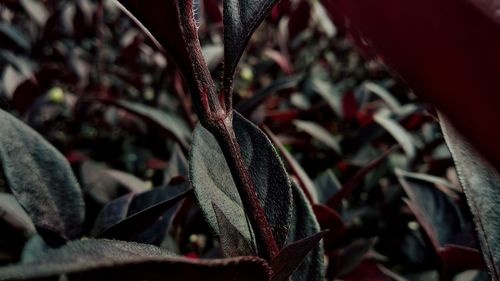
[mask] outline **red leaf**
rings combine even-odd
[[[325,205],[318,204],[313,206],[313,210],[322,230],[329,229],[330,231],[325,235],[324,240],[324,247],[326,252],[330,251],[334,247],[337,240],[345,231],[346,227],[342,218],[337,212]]]

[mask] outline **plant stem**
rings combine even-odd
[[[223,90],[224,98],[221,102],[217,94],[216,88],[202,54],[196,28],[193,23],[192,0],[186,0],[181,7],[177,1],[177,13],[180,24],[180,31],[185,42],[191,67],[181,67],[187,80],[197,114],[202,125],[213,134],[222,150],[241,199],[245,212],[248,216],[257,240],[259,256],[270,261],[277,255],[279,249],[273,235],[271,227],[268,222],[263,208],[260,203],[253,181],[244,162],[238,142],[232,125],[233,117],[231,91],[232,80],[224,81],[230,84]]]
[[[271,261],[278,253],[279,249],[273,235],[271,227],[266,217],[257,195],[255,186],[243,159],[240,148],[232,124],[232,111],[230,116],[225,119],[222,126],[212,132],[216,138],[223,152],[239,194],[249,219],[259,245],[262,246],[258,248],[259,256]]]

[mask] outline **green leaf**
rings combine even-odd
[[[218,228],[217,217],[212,206],[213,202],[220,209],[231,223],[256,250],[256,244],[252,229],[248,221],[236,186],[222,152],[216,140],[211,133],[200,125],[195,128],[190,156],[190,178],[200,206],[209,224],[217,235],[221,235]],[[257,193],[265,212],[267,219],[271,226],[274,236],[279,247],[283,247],[288,231],[292,207],[290,181],[287,174],[274,148],[262,131],[240,115],[236,113],[233,120],[234,129],[246,165],[257,189]]]
[[[101,239],[90,239],[70,242],[66,245],[57,249],[49,250],[47,254],[40,256],[37,260],[26,263],[0,267],[0,280],[31,280],[58,276],[64,274],[73,275],[85,273],[81,278],[85,280],[145,280],[158,281],[167,279],[171,281],[190,280],[268,280],[270,270],[266,262],[256,257],[244,257],[227,259],[195,260],[176,256],[165,250],[151,245]]]
[[[29,216],[19,204],[14,196],[10,194],[4,193],[0,193],[0,221],[4,221],[15,229],[19,231],[19,234],[23,234],[25,238],[26,237],[30,237],[36,233],[35,227]]]
[[[84,204],[79,184],[74,176],[70,166],[64,156],[32,129],[5,111],[0,110],[0,159],[7,186],[30,216],[37,228],[43,231],[42,235],[46,239],[55,239],[54,234],[64,239],[79,237],[84,219]],[[51,241],[55,243],[60,243],[60,241]]]
[[[440,114],[439,118],[445,139],[453,157],[459,178],[474,218],[484,259],[487,265],[493,280],[500,280],[500,221],[498,221],[500,204],[500,175],[497,170],[481,157],[477,151],[458,133],[444,116]]]
[[[100,232],[97,236],[101,238],[111,238],[123,240],[129,240],[153,224],[168,210],[176,206],[178,202],[185,198],[185,196],[192,190],[190,189],[179,193],[172,197],[163,200],[134,213],[130,213],[130,209],[134,209],[130,206],[128,212],[129,216]],[[164,216],[166,218],[170,218],[174,212],[169,212],[169,214]]]

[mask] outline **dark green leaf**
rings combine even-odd
[[[474,218],[483,255],[491,275],[494,280],[500,280],[500,222],[498,219],[498,210],[500,207],[500,176],[497,170],[484,160],[470,144],[462,138],[462,137],[442,115],[440,115],[440,123],[448,146],[454,159],[458,175]]]
[[[0,220],[4,221],[18,231],[18,234],[21,234],[25,237],[29,237],[36,233],[35,227],[29,216],[19,204],[14,196],[10,194],[4,193],[0,193]]]
[[[36,227],[43,231],[44,238],[50,238],[48,232],[63,238],[75,238],[79,236],[84,218],[84,203],[79,185],[66,159],[51,145],[33,130],[9,114],[4,111],[0,110],[0,159],[7,185],[23,207],[31,217]]]
[[[190,157],[190,177],[199,203],[209,224],[219,236],[217,218],[211,203],[216,203],[223,213],[255,250],[256,246],[252,230],[247,219],[240,197],[222,152],[214,136],[199,124],[194,131],[193,142]],[[263,132],[236,112],[234,116],[233,125],[245,163],[254,182],[260,200],[279,248],[284,245],[290,223],[290,215],[292,207],[290,182],[287,174],[274,148]]]
[[[227,88],[231,86],[232,78],[239,60],[252,34],[264,19],[278,1],[279,0],[242,0],[224,0],[224,10],[223,8],[224,17],[224,87]]]
[[[294,208],[293,207],[292,221],[287,240],[289,244],[299,240],[307,238],[320,232],[320,228],[312,209],[300,188],[294,184],[292,184]],[[301,264],[292,275],[292,280],[296,281],[323,280],[324,276],[323,248],[321,242],[309,253]]]
[[[70,242],[65,246],[51,251],[37,260],[29,263],[0,267],[0,280],[29,280],[57,276],[64,274],[72,275],[86,273],[82,278],[88,280],[164,280],[175,281],[188,280],[193,281],[200,280],[268,280],[270,270],[265,261],[255,257],[244,257],[228,259],[200,260],[188,259],[176,256],[163,249],[150,245],[128,242],[100,239],[96,240],[82,240]]]
[[[316,234],[300,240],[294,242],[290,244],[283,248],[277,256],[272,260],[271,265],[272,271],[273,271],[271,279],[273,281],[284,281],[288,279],[288,278],[303,261],[306,255],[314,248],[318,246],[319,242],[328,231],[323,231]]]
[[[225,215],[223,211],[218,207],[216,203],[212,203],[214,211],[217,217],[218,229],[220,233],[220,240],[221,246],[224,256],[228,257],[241,256],[255,256],[256,254],[247,240],[243,236],[234,226]]]

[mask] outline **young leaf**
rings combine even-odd
[[[468,203],[473,215],[483,256],[493,280],[500,280],[500,225],[498,221],[498,209],[500,205],[500,176],[496,169],[482,158],[468,142],[463,139],[461,135],[457,132],[445,117],[440,114],[440,122],[446,142],[452,154],[460,181],[467,199]]]
[[[0,267],[0,280],[39,280],[43,278],[54,277],[65,274],[72,276],[79,274],[85,280],[135,281],[144,280],[158,281],[163,280],[168,276],[168,280],[176,281],[187,280],[199,281],[206,280],[268,280],[270,270],[266,262],[256,257],[245,257],[226,259],[200,260],[188,259],[174,255],[164,249],[149,245],[136,243],[101,239],[89,239],[70,242],[65,246],[52,250],[35,260],[30,262]]]
[[[32,129],[5,111],[0,110],[0,162],[7,185],[19,202],[30,216],[37,228],[42,231],[45,239],[69,239],[79,237],[84,218],[84,203],[79,185],[67,161],[64,156]],[[62,241],[51,241],[56,244]]]
[[[214,136],[200,125],[195,128],[190,156],[190,178],[197,198],[201,208],[209,224],[217,235],[221,235],[218,229],[217,218],[212,206],[213,202],[224,211],[228,219],[254,248],[257,247],[253,232],[249,224],[236,186],[222,152]],[[233,121],[234,130],[246,165],[257,189],[257,194],[265,211],[267,219],[271,226],[277,245],[281,248],[284,244],[287,235],[292,206],[290,182],[282,164],[272,145],[262,131],[236,112]]]
[[[329,231],[323,231],[316,234],[300,240],[294,242],[284,247],[276,257],[271,261],[271,265],[272,271],[271,281],[285,281],[295,270],[303,261],[305,257],[311,250],[317,246],[319,242],[325,235]]]
[[[252,34],[279,0],[242,0],[224,0],[224,10],[223,8],[224,19],[224,89],[230,89],[232,83],[232,79],[238,62]]]
[[[255,251],[249,243],[245,238],[232,224],[221,209],[217,205],[216,203],[212,202],[213,208],[217,218],[218,228],[220,235],[220,241],[223,253],[225,257],[246,256],[254,256],[256,255]]]
[[[288,234],[287,241],[290,244],[294,242],[314,235],[321,231],[312,209],[303,192],[296,184],[292,184],[293,198],[293,209],[291,226]],[[324,280],[324,271],[323,250],[322,243],[320,243],[308,254],[292,275],[292,281]]]

